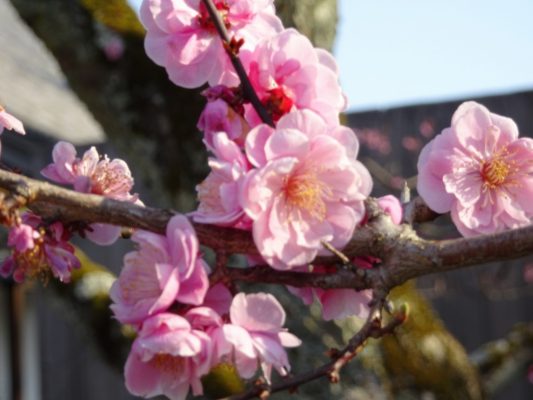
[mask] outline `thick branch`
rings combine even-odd
[[[326,288],[351,288],[360,289],[381,286],[389,289],[417,276],[447,271],[477,264],[517,258],[533,252],[533,226],[478,237],[436,241],[419,238],[409,225],[394,225],[388,216],[384,215],[373,200],[369,198],[367,205],[369,220],[365,226],[356,230],[352,239],[342,252],[350,258],[359,255],[371,255],[380,258],[383,262],[382,266],[373,270],[343,269],[336,274],[321,275],[286,271],[274,271],[270,268],[228,269],[227,279],[299,286],[312,286]],[[169,210],[161,210],[113,200],[94,195],[75,192],[9,172],[0,170],[0,187],[17,196],[26,199],[28,206],[46,218],[70,221],[102,222],[164,234],[167,222],[176,212]],[[194,224],[201,243],[216,250],[223,250],[228,254],[236,253],[258,255],[250,232],[201,224]],[[338,264],[337,257],[319,257],[314,264]]]

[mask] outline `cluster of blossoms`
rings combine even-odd
[[[178,85],[192,88],[208,83],[210,87],[204,92],[208,101],[198,125],[204,134],[204,142],[213,155],[209,162],[211,173],[198,187],[199,206],[193,217],[196,221],[251,230],[256,244],[264,261],[276,269],[285,270],[304,266],[324,252],[323,241],[340,248],[347,243],[357,225],[364,217],[364,201],[371,191],[372,181],[366,168],[356,159],[359,145],[354,132],[339,124],[339,114],[347,104],[339,85],[336,62],[327,51],[314,48],[308,39],[293,29],[285,29],[274,13],[272,1],[235,0],[214,2],[233,41],[240,44],[239,54],[254,91],[274,122],[274,127],[262,122],[252,105],[245,100],[228,55],[202,1],[145,0],[141,8],[141,19],[147,30],[145,45],[148,55],[157,63],[165,67],[171,80]]]
[[[319,254],[325,254],[324,241],[339,248],[345,245],[365,216],[364,201],[371,191],[372,183],[369,173],[357,159],[359,144],[354,132],[339,124],[339,115],[347,103],[339,85],[336,63],[327,52],[313,47],[308,39],[291,29],[285,30],[274,12],[272,1],[231,0],[213,2],[234,42],[252,86],[274,124],[263,123],[257,112],[246,99],[222,42],[203,2],[199,1],[144,0],[141,9],[141,19],[147,30],[145,45],[147,53],[156,63],[165,67],[170,79],[179,86],[194,88],[208,83],[210,87],[203,92],[208,102],[197,124],[204,134],[204,143],[213,156],[209,160],[210,174],[198,187],[199,207],[191,216],[195,221],[251,231],[261,256],[257,263],[266,263],[278,270],[302,270]],[[260,365],[266,380],[270,379],[272,367],[284,376],[290,368],[284,348],[300,345],[300,340],[283,329],[285,313],[275,298],[267,294],[238,294],[233,298],[226,287],[219,285],[209,288],[208,267],[198,256],[198,243],[191,226],[184,216],[176,216],[169,222],[165,236],[139,231],[132,236],[139,249],[126,255],[124,269],[111,291],[112,308],[118,321],[133,325],[138,333],[126,365],[126,385],[132,393],[143,396],[164,394],[173,399],[183,399],[191,388],[194,395],[202,393],[201,377],[220,364],[231,364],[242,378],[251,378]],[[346,290],[311,294],[323,299],[325,316],[365,315],[370,294]],[[315,272],[328,273],[317,266]]]
[[[80,262],[74,254],[74,247],[68,242],[73,234],[58,221],[51,224],[44,224],[40,217],[30,212],[25,212],[20,219],[10,230],[8,237],[8,246],[12,247],[12,254],[3,261],[0,267],[0,275],[7,277],[11,275],[16,282],[22,282],[27,278],[40,278],[46,281],[50,273],[56,278],[63,282],[69,282],[72,269],[80,267]]]
[[[127,163],[120,159],[109,160],[108,155],[100,156],[94,146],[86,151],[81,159],[77,157],[77,152],[73,145],[67,142],[61,141],[55,145],[52,154],[53,162],[42,170],[41,174],[52,181],[61,184],[71,185],[78,192],[95,194],[117,200],[127,201],[142,205],[137,194],[130,194],[134,182]],[[99,245],[110,245],[118,239],[121,233],[121,228],[113,225],[95,223],[90,225],[89,229],[85,231],[85,236]]]
[[[5,277],[12,275],[15,281],[21,282],[26,278],[40,277],[46,280],[50,273],[63,282],[69,282],[72,270],[81,266],[75,255],[75,248],[69,242],[76,231],[97,244],[106,245],[114,243],[121,234],[121,227],[97,223],[86,226],[77,224],[65,225],[57,221],[48,223],[30,211],[26,211],[12,222],[7,244],[12,248],[12,254],[4,260],[0,268],[0,274]],[[77,158],[74,146],[66,142],[59,142],[54,147],[52,156],[54,162],[44,168],[41,172],[43,176],[57,183],[72,185],[76,191],[101,195],[118,200],[134,202],[140,204],[137,195],[129,194],[134,182],[126,162],[119,159],[109,160],[107,156],[101,157],[93,146],[81,158]]]
[[[132,238],[138,245],[138,249],[127,254],[124,259],[124,267],[118,279],[111,288],[112,309],[118,321],[133,325],[138,333],[125,366],[126,387],[134,394],[147,397],[164,394],[172,399],[184,399],[191,388],[195,395],[202,394],[203,390],[200,378],[220,364],[232,365],[242,378],[252,378],[260,365],[265,377],[269,381],[273,366],[281,375],[286,375],[290,368],[284,347],[294,347],[300,345],[300,340],[283,329],[285,314],[280,304],[272,295],[260,293],[247,295],[240,293],[233,298],[227,288],[221,284],[209,288],[208,265],[198,256],[199,244],[193,228],[185,216],[177,215],[168,222],[165,236],[143,231],[136,231]]]
[[[213,0],[214,5],[232,42],[224,44],[203,0],[143,0],[140,19],[147,30],[145,45],[148,56],[165,68],[171,81],[188,89],[208,85],[203,93],[208,101],[197,123],[209,152],[210,174],[197,187],[199,206],[191,215],[193,221],[250,231],[261,257],[249,258],[250,264],[267,264],[276,270],[289,270],[320,274],[335,273],[334,267],[312,264],[317,256],[327,254],[325,244],[341,249],[348,243],[356,229],[366,223],[364,202],[373,188],[368,170],[357,160],[359,142],[353,131],[339,124],[339,114],[347,105],[339,85],[336,61],[324,50],[314,48],[308,39],[292,29],[284,29],[274,12],[273,0]],[[202,379],[218,366],[231,366],[241,378],[252,378],[260,369],[268,382],[273,368],[283,377],[290,369],[285,348],[299,346],[300,340],[283,328],[287,316],[278,301],[270,294],[233,294],[221,283],[210,285],[210,268],[201,257],[198,240],[189,219],[179,214],[168,221],[165,236],[140,230],[131,235],[138,248],[125,256],[122,272],[111,288],[112,309],[117,320],[134,328],[137,334],[125,367],[126,384],[131,393],[146,397],[163,394],[173,399],[185,399],[190,390],[195,395],[203,394]],[[436,212],[450,212],[454,222],[464,236],[493,232],[530,224],[532,216],[533,139],[519,139],[516,125],[509,119],[493,114],[476,103],[465,103],[454,114],[451,125],[423,148],[419,162],[418,192]],[[52,275],[68,283],[72,269],[80,266],[69,241],[75,230],[100,245],[113,244],[120,235],[120,227],[105,224],[71,227],[58,222],[49,223],[28,211],[13,221],[7,244],[14,249],[0,267],[1,276],[12,275],[18,283],[28,277]],[[143,205],[132,191],[133,179],[125,161],[100,156],[93,146],[79,158],[73,145],[61,141],[53,149],[53,162],[41,171],[45,177],[57,183],[71,185],[74,190]],[[366,317],[372,292],[349,289],[288,288],[306,304],[319,301],[325,320],[354,316]],[[253,89],[270,120],[263,121],[257,108],[251,104],[231,64],[227,51],[237,52]],[[401,223],[402,209],[397,198],[387,195],[377,200],[395,224]],[[0,107],[0,133],[5,128],[25,133],[21,123]],[[370,257],[357,257],[351,261],[359,268],[372,268],[381,260]]]

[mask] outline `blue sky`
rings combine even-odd
[[[352,0],[340,0],[340,20],[335,52],[341,71],[341,83],[349,98],[352,109],[368,109],[489,94],[505,93],[525,89],[533,89],[533,1],[529,0],[374,0],[370,1]]]
[[[350,110],[366,110],[476,96],[505,93],[533,88],[533,0],[338,0],[340,18],[334,53],[340,66],[342,86],[349,99]],[[141,0],[129,0],[134,4],[140,4]]]

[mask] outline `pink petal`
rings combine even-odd
[[[206,270],[208,268],[203,260],[197,260],[194,270],[190,276],[185,280],[181,282],[180,290],[176,298],[177,301],[188,304],[199,305],[203,303],[206,294],[209,287],[209,281]]]
[[[18,119],[12,115],[8,113],[0,107],[0,127],[10,130],[12,130],[20,134],[25,135],[26,133],[23,126],[22,122]]]
[[[152,397],[161,393],[161,389],[159,386],[160,375],[161,373],[150,364],[142,362],[137,354],[133,352],[131,352],[125,364],[125,384],[129,392],[137,396],[148,397]]]
[[[95,223],[90,225],[91,230],[85,231],[85,234],[88,239],[99,245],[104,246],[110,245],[114,243],[121,235],[121,227],[112,225],[106,224]]]
[[[284,331],[282,331],[278,333],[278,337],[280,342],[283,347],[297,347],[301,345],[302,341],[297,337],[291,333]]]
[[[269,331],[274,332],[280,329],[283,325],[285,321],[285,312],[275,297],[270,294],[261,293],[246,295],[240,292],[234,299],[230,309],[230,317],[233,324],[238,325],[250,331]]]
[[[309,151],[309,140],[303,133],[298,130],[292,129],[278,129],[268,139],[265,144],[265,153],[267,160],[272,160],[284,157],[301,157]]]
[[[324,320],[328,321],[334,319],[341,319],[350,316],[356,316],[360,318],[365,318],[368,316],[369,310],[368,304],[372,297],[372,292],[368,290],[360,292],[358,292],[352,289],[334,289],[330,290],[326,290],[320,298],[322,305],[322,313]]]
[[[296,129],[306,134],[310,139],[325,133],[326,125],[323,119],[313,111],[309,110],[301,110],[285,114],[278,122],[277,129]]]

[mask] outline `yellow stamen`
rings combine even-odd
[[[284,189],[285,198],[288,205],[301,210],[305,210],[313,217],[321,221],[325,219],[327,210],[326,209],[325,199],[331,196],[331,191],[317,176],[315,172],[308,172],[301,174],[292,176],[287,179]]]
[[[511,170],[510,166],[504,159],[500,158],[496,158],[486,162],[482,163],[481,173],[485,186],[491,189],[498,187],[504,183],[508,176]]]
[[[185,358],[173,356],[169,354],[160,353],[154,356],[151,361],[157,369],[163,372],[167,373],[178,374],[182,372],[184,368]]]

